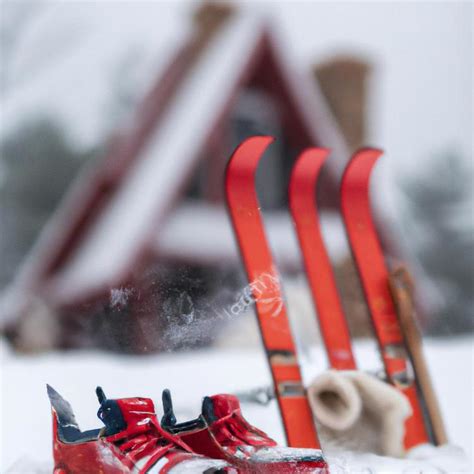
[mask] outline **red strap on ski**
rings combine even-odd
[[[316,185],[323,165],[331,150],[320,148],[309,148],[298,157],[292,171],[289,188],[289,203],[291,212],[295,225],[300,245],[314,303],[316,307],[318,319],[330,365],[333,369],[346,370],[352,370],[357,368],[352,349],[350,335],[345,317],[339,297],[333,270],[326,249],[321,232],[315,194]]]
[[[406,424],[405,447],[409,448],[429,441],[419,397],[411,371],[411,366],[389,287],[389,273],[386,266],[383,253],[372,218],[369,194],[369,181],[373,167],[382,153],[380,150],[367,148],[356,152],[347,166],[341,182],[341,199],[342,211],[348,236],[355,261],[359,273],[387,375],[389,381],[399,388],[409,399],[413,412]]]
[[[288,443],[292,447],[319,448],[320,446],[298,364],[296,350],[280,288],[279,277],[267,241],[259,208],[259,204],[255,188],[255,174],[260,159],[273,138],[265,136],[248,138],[236,149],[229,162],[226,172],[226,192],[227,202],[236,237],[244,263],[251,291],[256,304],[256,309],[261,333],[272,375],[276,395]]]

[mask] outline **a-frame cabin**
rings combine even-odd
[[[306,146],[319,145],[333,149],[332,157],[326,170],[320,200],[328,210],[336,208],[338,182],[348,155],[344,140],[313,77],[297,70],[288,49],[282,46],[265,17],[246,8],[235,8],[226,4],[202,5],[196,13],[190,35],[177,49],[176,53],[145,96],[133,117],[111,141],[108,153],[100,160],[88,163],[47,225],[22,266],[14,284],[16,293],[41,299],[58,314],[66,315],[108,298],[112,288],[133,287],[150,266],[162,261],[190,262],[195,265],[238,264],[238,257],[223,203],[223,174],[230,152],[245,137],[256,134],[272,134],[277,140],[259,173],[258,182],[262,184],[260,198],[266,210],[267,224],[276,236],[274,252],[283,269],[298,266],[299,256],[286,208],[286,190],[289,171],[296,154]],[[23,311],[27,311],[29,298],[25,297]]]

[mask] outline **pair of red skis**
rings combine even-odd
[[[260,159],[273,139],[266,136],[256,136],[245,140],[232,155],[226,171],[226,197],[233,225],[255,301],[259,324],[272,375],[276,396],[289,446],[320,448],[319,442],[303,384],[295,346],[279,286],[258,284],[268,278],[277,283],[279,278],[266,238],[255,187],[255,173]],[[429,441],[430,437],[424,420],[422,401],[414,379],[410,375],[411,365],[388,284],[389,273],[372,219],[369,197],[369,180],[372,168],[381,154],[379,150],[366,148],[354,154],[344,173],[341,184],[341,198],[342,212],[350,244],[365,294],[388,381],[401,390],[409,399],[413,412],[406,425],[405,446],[409,448]],[[331,264],[321,234],[315,192],[319,174],[330,151],[322,148],[310,148],[303,152],[295,163],[290,180],[289,193],[290,208],[297,232],[314,302],[317,308],[319,323],[331,367],[340,370],[355,370],[356,366],[350,335],[339,297]],[[280,301],[279,305],[271,304],[276,299]]]

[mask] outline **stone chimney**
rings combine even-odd
[[[206,1],[198,5],[193,14],[193,23],[198,34],[199,42],[207,43],[215,34],[232,16],[236,10],[234,6],[230,3],[210,1]]]
[[[345,138],[351,152],[365,144],[367,139],[367,85],[371,67],[369,63],[360,59],[350,56],[339,56],[314,67],[314,74],[333,114]]]

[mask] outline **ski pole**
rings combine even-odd
[[[413,296],[414,288],[413,280],[408,270],[405,266],[399,265],[390,272],[389,281],[389,285],[397,311],[402,332],[404,336],[408,350],[410,354],[417,381],[421,390],[426,407],[427,414],[430,422],[434,438],[435,444],[439,445],[446,444],[448,440],[442,416],[437,398],[432,383],[422,348],[422,338],[416,322],[416,314]]]

